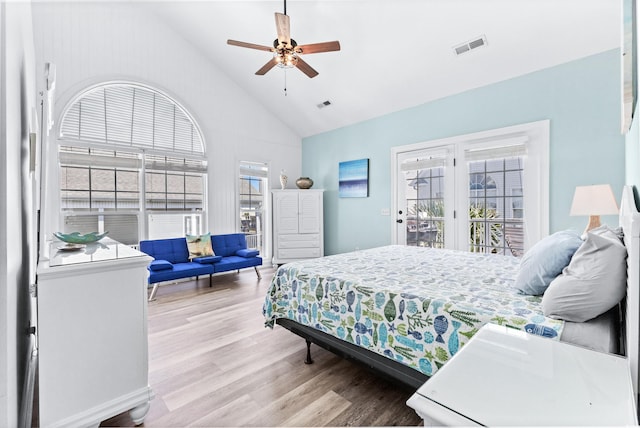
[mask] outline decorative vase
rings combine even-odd
[[[296,184],[299,189],[307,189],[311,188],[313,184],[313,180],[308,177],[301,177],[296,180]]]
[[[287,182],[288,178],[286,174],[284,168],[280,173],[280,178],[281,188],[283,191],[286,187]]]

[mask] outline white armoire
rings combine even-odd
[[[323,190],[313,189],[285,189],[283,190],[272,190],[273,224],[273,264],[277,265],[299,260],[320,257],[324,256],[323,199]]]

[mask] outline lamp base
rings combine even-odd
[[[589,231],[593,229],[601,226],[600,216],[598,215],[591,215],[590,217],[589,215],[589,220],[588,224],[583,233],[585,234]]]

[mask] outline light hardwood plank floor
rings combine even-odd
[[[261,309],[274,268],[263,267],[261,271],[263,278],[259,281],[252,269],[212,277],[214,286],[210,287],[208,277],[160,287],[155,301],[149,303],[149,382],[156,394],[144,423],[145,427],[220,426],[364,426],[421,425],[421,420],[405,403],[413,391],[381,378],[357,364],[343,359],[312,344],[313,365],[305,365],[306,346],[304,340],[281,327],[265,328]],[[103,422],[101,426],[134,426],[127,412]]]

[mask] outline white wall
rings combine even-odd
[[[233,82],[179,35],[152,13],[153,2],[127,3],[37,2],[33,4],[34,26],[38,77],[42,76],[45,62],[53,62],[57,68],[56,100],[54,117],[58,119],[65,106],[75,94],[90,85],[107,80],[133,80],[149,84],[171,95],[192,114],[204,133],[209,162],[209,207],[208,226],[212,233],[235,232],[238,220],[236,196],[238,161],[243,160],[269,163],[271,174],[270,181],[271,187],[277,188],[279,171],[284,168],[293,177],[299,176],[301,169],[301,138]]]
[[[29,295],[28,291],[30,272],[34,265],[32,258],[35,242],[32,231],[31,178],[28,166],[28,138],[30,113],[36,104],[34,57],[30,2],[0,2],[0,247],[0,427],[13,427],[18,425],[18,413],[29,340],[29,336],[25,332],[29,324]]]

